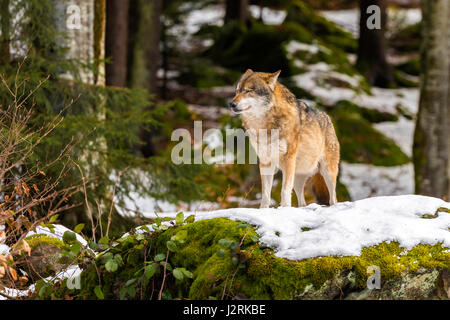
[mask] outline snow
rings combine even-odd
[[[262,13],[262,19],[264,24],[273,25],[278,25],[282,24],[286,16],[287,15],[285,10],[277,10],[265,7],[264,6]],[[251,15],[255,18],[259,18],[260,16],[261,10],[259,6],[255,5],[250,5],[250,11]]]
[[[356,37],[360,36],[359,35],[359,9],[358,8],[354,9],[341,10],[325,11],[320,11],[320,13],[328,19],[341,27],[352,34]]]
[[[339,10],[327,11],[329,10],[320,11],[320,13],[328,19],[341,27],[352,34],[357,38],[359,35],[359,14],[360,16],[359,8],[352,9]],[[388,18],[391,24],[395,22],[399,21],[403,27],[417,23],[421,21],[422,17],[421,8],[405,9],[388,8]]]
[[[62,241],[64,233],[67,231],[73,232],[73,231],[66,227],[62,225],[57,224],[53,224],[54,228],[54,229],[53,233],[48,227],[37,226],[36,231],[30,231],[27,235],[27,237],[36,234],[42,234],[46,235],[50,237],[56,238]],[[88,244],[86,240],[80,235],[76,234],[77,239],[83,246],[87,246]]]
[[[195,213],[196,221],[222,217],[245,222],[256,226],[256,230],[260,237],[260,242],[274,249],[278,257],[294,260],[324,256],[359,256],[363,248],[385,242],[397,241],[406,251],[419,244],[432,244],[442,243],[444,247],[450,247],[450,213],[440,212],[437,218],[431,219],[424,219],[420,217],[425,214],[434,214],[439,207],[450,208],[450,203],[436,198],[414,195],[403,195],[401,196],[377,197],[351,202],[342,202],[330,207],[326,207],[313,204],[303,208],[274,208],[264,209],[238,208],[197,213],[185,212],[185,216]],[[161,216],[175,217],[176,213],[160,215]],[[308,231],[302,231],[303,226],[311,229]]]
[[[138,213],[142,212],[144,209],[152,212],[156,211],[160,212],[177,210],[175,205],[163,200],[158,200],[151,197],[144,197],[140,196],[138,192],[131,192],[126,196],[124,198],[124,205],[122,206],[116,202],[115,205],[116,208],[121,215],[127,217],[134,217]]]
[[[378,130],[388,137],[392,139],[401,149],[404,153],[410,157],[412,156],[413,138],[415,126],[415,122],[404,118],[400,118],[398,122],[383,122],[372,125]]]
[[[82,270],[78,265],[73,265],[75,266],[70,266],[66,269],[61,271],[54,276],[48,277],[44,279],[48,282],[51,282],[55,283],[60,280],[68,279],[74,279],[81,274]],[[35,284],[31,284],[27,289],[21,290],[13,288],[9,288],[5,287],[1,292],[9,296],[14,297],[24,297],[28,296],[29,292],[34,292],[35,288]],[[0,295],[0,300],[6,300],[6,297]]]
[[[0,254],[3,255],[8,255],[10,251],[10,247],[8,245],[4,244],[0,244]]]
[[[400,166],[388,167],[376,166],[368,164],[358,164],[341,162],[340,169],[340,180],[348,189],[351,199],[358,200],[369,197],[380,196],[395,195],[410,194],[414,193],[414,169],[411,163]]]
[[[62,225],[54,224],[54,233],[49,228],[45,227],[38,226],[35,231],[31,231],[26,235],[29,236],[36,234],[42,234],[62,240],[63,235],[65,231],[73,231]],[[52,282],[69,278],[73,279],[74,278],[81,274],[82,270],[78,265],[70,265],[65,269],[61,271],[54,276],[48,277],[44,279]],[[28,288],[24,290],[20,290],[13,288],[9,288],[5,287],[1,292],[9,296],[14,297],[19,297],[28,296],[29,291],[33,292],[35,288],[35,284],[31,284]],[[3,244],[0,244],[0,254],[7,255],[11,249],[9,247]],[[80,234],[76,234],[77,239],[82,245],[87,246],[87,242]],[[7,298],[0,295],[0,300],[6,300]]]

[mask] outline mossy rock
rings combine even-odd
[[[63,255],[63,251],[67,250],[67,245],[62,241],[54,237],[50,237],[43,234],[35,234],[24,239],[29,245],[31,249],[31,253],[29,257],[27,253],[22,252],[21,256],[16,258],[19,265],[30,277],[32,280],[36,280],[54,275],[62,270],[70,264],[70,259]]]
[[[420,60],[419,56],[416,56],[403,63],[396,66],[395,69],[414,76],[420,76],[421,70],[420,64]]]
[[[394,115],[385,114],[355,106],[349,102],[340,102],[337,107],[328,109],[328,111],[333,121],[340,144],[341,148],[341,159],[351,163],[364,163],[382,166],[396,166],[405,164],[410,162],[410,158],[405,154],[395,142],[384,135],[373,127],[369,119],[375,122],[384,117],[397,117]]]
[[[398,70],[394,70],[394,78],[395,82],[398,87],[414,88],[420,86],[419,80],[418,78],[416,79],[403,72]]]
[[[240,72],[235,71],[215,66],[209,59],[196,58],[194,59],[188,59],[184,63],[184,65],[180,67],[182,71],[177,80],[182,84],[187,84],[196,88],[209,88],[223,86],[227,86],[239,80]]]
[[[389,121],[399,121],[398,115],[387,112],[380,111],[376,109],[367,108],[356,104],[348,100],[339,100],[332,108],[333,111],[338,112],[356,113],[360,114],[363,118],[372,123],[377,123]]]
[[[214,43],[211,47],[207,49],[203,55],[221,66],[243,72],[248,68],[265,72],[273,72],[277,70],[282,70],[282,76],[287,76],[291,75],[289,62],[283,49],[282,44],[287,38],[286,34],[280,31],[280,27],[275,26],[265,25],[253,19],[249,25],[237,22],[231,22],[223,27],[217,29],[213,36]]]
[[[420,22],[415,24],[408,26],[400,30],[389,39],[389,46],[402,53],[419,52],[422,40],[422,33],[421,31],[422,25]]]
[[[303,26],[307,26],[308,30],[317,37],[322,39],[325,42],[346,52],[352,53],[356,52],[357,46],[357,41],[352,35],[324,17],[316,12],[303,1],[297,0],[292,2],[290,6],[287,9],[287,15],[283,24],[294,22]]]
[[[407,251],[395,242],[383,243],[363,249],[360,256],[338,256],[320,257],[294,261],[276,257],[273,250],[260,244],[254,229],[238,221],[233,221],[223,218],[217,218],[196,222],[140,237],[131,235],[124,240],[120,248],[111,248],[108,252],[122,254],[124,265],[115,272],[106,272],[101,263],[94,267],[88,268],[81,274],[82,284],[81,291],[60,291],[58,295],[70,294],[74,297],[84,299],[95,299],[94,289],[97,285],[100,277],[105,299],[118,299],[120,291],[151,256],[167,252],[166,242],[181,232],[186,234],[185,242],[178,245],[176,252],[170,252],[168,262],[174,267],[182,267],[193,273],[193,278],[186,281],[175,280],[170,274],[165,278],[166,284],[165,297],[197,299],[230,299],[237,296],[252,299],[311,299],[315,298],[328,299],[344,298],[350,294],[364,291],[367,279],[367,267],[375,265],[380,268],[383,284],[423,270],[445,270],[450,268],[450,252],[439,244],[433,245],[419,245]],[[154,276],[154,282],[142,287],[143,295],[135,298],[149,299],[156,296],[161,285],[162,275],[161,269]],[[230,248],[223,246],[227,243],[243,243],[239,248],[235,246]],[[331,283],[341,284],[341,290],[337,290]]]

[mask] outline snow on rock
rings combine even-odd
[[[404,153],[410,157],[412,156],[413,139],[415,126],[415,122],[404,118],[400,118],[399,121],[395,122],[388,121],[379,123],[375,123],[373,126],[378,130],[388,137],[392,139],[401,149]]]
[[[4,244],[0,244],[0,254],[3,255],[8,255],[10,251],[10,247],[8,245]]]
[[[385,242],[397,241],[403,247],[408,250],[419,244],[431,244],[442,243],[444,247],[450,247],[450,214],[446,212],[439,212],[438,218],[430,219],[424,219],[420,217],[425,214],[433,214],[441,207],[450,208],[450,203],[436,198],[414,195],[405,195],[401,196],[377,197],[351,202],[342,202],[330,207],[326,207],[313,204],[303,208],[277,208],[261,209],[239,208],[196,213],[196,220],[202,220],[222,217],[245,222],[256,226],[256,230],[260,237],[260,242],[276,250],[276,256],[293,260],[298,260],[315,257],[336,255],[343,256],[359,256],[362,248]],[[175,217],[175,213],[163,216]],[[301,231],[306,227],[310,231]],[[194,213],[184,213],[188,215]]]
[[[43,234],[61,240],[65,231],[73,231],[62,225],[54,224],[54,231],[52,232],[49,228],[45,227],[38,226],[35,231],[31,231],[26,235],[29,236],[36,234]],[[58,273],[54,276],[48,277],[44,279],[52,282],[69,278],[73,279],[82,273],[82,269],[77,265],[71,265],[66,268]],[[31,284],[28,288],[29,289],[21,290],[5,287],[1,292],[11,297],[23,297],[28,296],[29,292],[34,292],[35,284]],[[0,253],[5,255],[9,253],[10,248],[6,245],[0,244]],[[87,241],[83,237],[78,234],[76,234],[77,239],[82,245],[87,246]],[[0,295],[0,300],[6,300],[7,298]]]
[[[340,171],[340,181],[347,187],[352,200],[358,200],[370,197],[376,196],[399,195],[410,194],[414,193],[414,169],[411,163],[400,166],[388,167],[376,166],[368,164],[357,164],[341,162]]]
[[[62,271],[53,276],[45,278],[46,281],[55,283],[60,280],[68,279],[72,279],[72,282],[77,277],[81,274],[82,270],[78,265],[73,265]],[[35,284],[31,284],[27,289],[21,290],[13,288],[9,288],[5,287],[1,292],[11,297],[17,297],[15,298],[23,297],[27,297],[29,294],[29,292],[34,292],[35,288]],[[0,300],[7,300],[6,297],[0,295]]]
[[[62,241],[63,236],[64,232],[68,231],[73,232],[73,231],[66,227],[62,225],[56,224],[54,224],[54,231],[52,232],[49,228],[40,226],[36,227],[36,231],[30,231],[27,235],[27,237],[36,234],[42,234],[46,235],[50,237],[56,238]],[[76,237],[79,242],[84,246],[88,245],[87,241],[80,235],[76,233]]]

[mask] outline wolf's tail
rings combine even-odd
[[[312,189],[318,203],[324,205],[329,205],[329,194],[328,189],[324,180],[322,176],[318,173],[311,177]]]

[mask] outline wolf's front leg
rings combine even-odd
[[[286,160],[285,165],[283,169],[283,178],[281,196],[281,206],[284,207],[290,207],[291,205],[291,200],[292,192],[294,184],[295,170],[295,156],[291,157]]]
[[[261,161],[259,165],[260,170],[262,189],[262,197],[261,201],[260,208],[267,208],[270,206],[271,198],[271,191],[272,187],[275,168],[273,166],[261,164]]]

